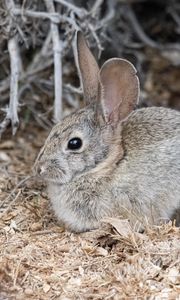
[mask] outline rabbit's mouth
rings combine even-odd
[[[48,183],[46,184],[57,184],[59,185],[68,183],[71,179],[69,175],[68,177],[64,169],[60,168],[55,168],[52,170],[44,170],[38,175]]]
[[[43,179],[47,182],[52,183],[58,183],[67,181],[66,177],[66,171],[58,166],[58,168],[52,168],[49,166],[44,164],[40,164],[40,163],[35,166],[34,170],[36,174],[39,178]]]
[[[59,186],[60,182],[60,179],[58,178],[57,178],[48,177],[44,178],[47,184],[58,184]]]

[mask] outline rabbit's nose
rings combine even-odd
[[[42,176],[45,171],[45,168],[43,164],[39,163],[37,163],[36,165],[35,163],[34,170],[37,175],[41,175]]]
[[[41,175],[45,172],[45,169],[43,165],[40,165],[38,168],[38,174]]]

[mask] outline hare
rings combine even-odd
[[[53,128],[38,156],[35,164],[37,173],[47,182],[49,196],[57,218],[69,229],[76,232],[82,232],[97,228],[103,218],[116,216],[128,219],[132,225],[140,224],[142,228],[146,222],[154,224],[171,219],[180,207],[180,112],[171,109],[154,107],[137,109],[135,110],[139,95],[139,83],[135,67],[125,59],[113,58],[106,61],[100,69],[87,44],[81,32],[77,32],[76,38],[77,44],[77,61],[79,68],[79,73],[83,88],[85,107],[66,117]]]

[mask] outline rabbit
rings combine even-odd
[[[128,219],[132,226],[138,226],[143,229],[146,224],[157,224],[170,220],[175,212],[180,209],[180,112],[167,108],[160,107],[136,108],[139,96],[139,82],[135,68],[129,61],[119,58],[113,58],[106,61],[100,69],[81,32],[76,33],[76,53],[80,79],[82,83],[85,107],[66,117],[53,127],[38,156],[35,165],[36,172],[47,182],[48,193],[57,218],[69,231],[82,232],[98,228],[102,220],[108,217],[119,217]]]

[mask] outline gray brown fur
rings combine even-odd
[[[97,65],[93,63],[95,67],[94,73],[99,83],[99,87],[95,86],[96,98],[93,90],[90,96],[91,91],[84,85],[84,90],[87,106],[67,117],[53,128],[42,149],[37,159],[36,169],[47,182],[49,196],[58,219],[73,231],[79,232],[97,228],[102,219],[109,216],[117,216],[129,219],[132,224],[143,226],[146,221],[154,224],[171,219],[173,215],[180,207],[180,113],[171,109],[161,108],[145,108],[132,111],[136,104],[139,92],[139,85],[134,67],[128,61],[115,59],[106,62],[106,67],[102,67],[100,73],[97,73]],[[74,137],[80,137],[84,144],[78,151],[67,150],[67,142]],[[86,44],[82,42],[83,36],[79,33],[80,44],[77,40],[77,47],[84,46],[79,53],[86,55],[90,53]],[[84,57],[80,65],[81,78],[87,85],[87,80],[82,79],[86,74],[86,69],[82,72]],[[95,58],[91,55],[86,62],[86,67],[91,68],[91,60]],[[114,79],[118,75],[114,73],[119,72],[119,81],[114,84]],[[125,92],[130,84],[130,92]],[[107,67],[110,80],[106,75],[107,71]],[[123,75],[121,75],[121,65],[123,69]],[[93,75],[93,68],[89,74]],[[94,81],[93,77],[92,86]]]

